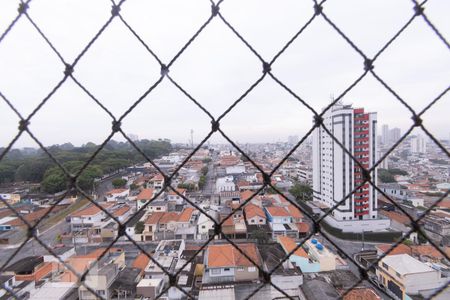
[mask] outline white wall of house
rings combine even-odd
[[[266,222],[266,218],[261,217],[259,216],[254,216],[254,217],[247,219],[247,223],[251,225],[255,225],[259,224],[257,225],[265,224]]]
[[[213,268],[208,270],[209,272],[209,276],[212,277],[217,277],[234,276],[235,274],[235,268],[231,267],[227,268]]]

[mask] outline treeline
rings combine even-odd
[[[401,175],[406,176],[409,174],[405,171],[400,169],[395,168],[389,169],[378,168],[378,179],[383,183],[391,183],[396,182],[395,177],[397,175]]]
[[[63,171],[52,161],[44,151],[39,150],[28,149],[23,150],[15,149],[11,150],[0,162],[0,183],[21,182],[25,181],[28,182],[41,183],[41,190],[48,193],[55,193],[66,189],[67,178],[64,175]],[[83,189],[87,191],[92,189],[94,178],[107,174],[122,168],[127,167],[133,164],[145,161],[144,157],[128,143],[112,141],[110,141],[105,146],[97,155],[89,165],[80,175],[78,179],[78,185]],[[77,173],[97,149],[99,147],[93,143],[88,143],[80,147],[75,147],[69,143],[61,145],[55,145],[48,148],[49,152],[70,172],[73,174]],[[153,159],[172,152],[172,146],[169,140],[143,140],[135,142],[149,158]]]

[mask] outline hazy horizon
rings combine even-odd
[[[170,67],[170,76],[217,118],[262,75],[262,64],[257,58],[217,16]],[[317,17],[309,26],[272,65],[273,74],[319,112],[363,73],[363,60],[322,17]],[[118,118],[160,77],[160,66],[119,19],[115,18],[75,67],[73,75]],[[418,113],[448,87],[450,75],[450,56],[446,47],[420,16],[375,60],[374,71]],[[64,65],[26,18],[22,16],[0,44],[0,92],[26,117],[63,77]],[[222,130],[235,142],[246,143],[286,141],[290,135],[303,136],[312,126],[312,113],[267,75],[262,82],[220,122]],[[102,143],[111,132],[111,117],[69,78],[31,120],[29,129],[45,146],[69,142],[79,145],[89,142]],[[211,14],[210,1],[153,1],[132,0],[124,2],[120,12],[122,16],[164,63],[168,63]],[[210,118],[165,78],[122,122],[123,131],[148,139],[167,138],[176,143],[188,143],[192,128],[195,143],[201,142],[211,129]],[[220,12],[266,61],[270,61],[314,13],[311,1],[298,2],[248,1],[226,0],[220,6]],[[71,63],[108,19],[111,12],[111,1],[60,1],[32,1],[27,12],[67,62]],[[326,1],[322,10],[368,57],[373,57],[414,13],[412,1],[372,1],[363,3],[352,0],[343,9],[339,1]],[[400,128],[402,133],[412,125],[411,113],[369,73],[364,79],[342,98],[343,102],[378,113],[378,134],[383,124]],[[450,133],[447,115],[450,110],[450,99],[447,93],[423,117],[424,126],[439,139],[449,139]],[[425,14],[445,37],[450,34],[450,20],[447,16],[450,6],[449,1],[431,1],[425,5]],[[19,119],[0,97],[0,145],[7,146],[17,133]],[[0,33],[4,31],[17,14],[17,1],[1,1],[0,6]],[[38,146],[25,132],[12,147]],[[211,143],[225,142],[218,132],[210,138]],[[112,139],[125,141],[117,134]]]

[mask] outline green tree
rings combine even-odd
[[[308,185],[303,183],[297,182],[289,191],[296,199],[297,200],[308,201],[312,200],[312,188]]]
[[[389,183],[396,182],[396,181],[393,174],[390,173],[389,170],[384,169],[380,168],[379,170],[378,168],[378,179],[383,183]]]
[[[54,172],[49,175],[45,176],[44,180],[41,183],[41,187],[45,192],[54,194],[63,190],[67,188],[67,182],[66,178],[62,172],[62,170],[60,173]]]
[[[205,187],[206,181],[206,176],[202,175],[199,180],[198,185],[200,189],[203,189],[204,185]]]
[[[205,176],[208,172],[208,168],[209,167],[205,166],[203,167],[202,167],[201,171],[202,175],[204,175]]]
[[[177,185],[178,188],[182,188],[185,189],[190,192],[195,190],[195,185],[191,183],[182,183]]]
[[[112,184],[114,188],[122,188],[126,186],[127,182],[128,181],[122,178],[114,178],[116,179],[112,180]]]
[[[403,244],[409,246],[413,245],[413,242],[409,239],[405,239],[403,242]]]
[[[144,232],[145,226],[144,222],[140,221],[138,221],[135,225],[134,230],[136,234],[142,234],[143,230]]]
[[[258,229],[254,231],[251,234],[252,239],[256,239],[259,244],[263,244],[267,243],[269,239],[266,231],[262,229]]]
[[[14,165],[9,164],[0,162],[0,183],[5,183],[14,181],[15,176],[16,168]]]

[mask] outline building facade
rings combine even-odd
[[[332,213],[332,219],[345,222],[357,220],[377,220],[377,192],[369,183],[365,183],[351,195],[347,197],[352,191],[363,183],[363,173],[361,168],[327,132],[321,127],[315,129],[313,136],[313,200],[331,208],[346,198]],[[365,169],[370,169],[376,161],[377,147],[376,143],[377,129],[377,117],[376,113],[365,112],[363,108],[354,108],[350,105],[345,105],[338,103],[324,114],[323,124],[331,133]],[[355,231],[378,229],[381,229],[372,222],[361,224],[360,230],[355,226]],[[372,179],[376,183],[377,175],[375,170],[370,174]]]

